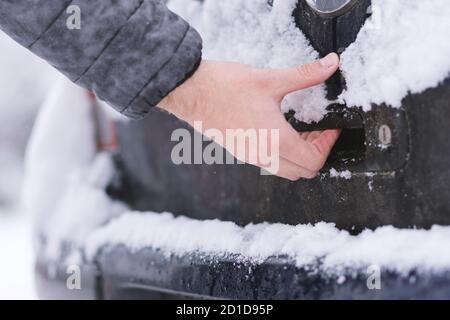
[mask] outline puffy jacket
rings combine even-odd
[[[72,81],[93,92],[120,112],[133,119],[143,118],[148,111],[185,80],[195,71],[201,60],[202,41],[198,33],[186,22],[167,8],[164,0],[0,0],[0,28],[20,44],[45,60],[64,74]],[[79,11],[79,29],[70,27],[72,20]]]

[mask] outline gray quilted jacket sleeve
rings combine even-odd
[[[164,0],[0,0],[0,28],[19,43],[48,62],[64,74],[72,81],[92,91],[99,97],[130,118],[137,119],[144,117],[148,111],[185,80],[196,70],[201,58],[202,42],[199,34],[182,19],[166,8]],[[74,14],[73,8],[79,8],[80,28],[69,28],[67,24],[73,22]]]

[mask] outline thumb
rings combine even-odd
[[[279,89],[278,93],[283,97],[289,93],[317,85],[323,82],[332,76],[337,70],[339,66],[339,56],[335,53],[332,53],[321,59],[308,64],[288,69],[274,70],[275,76],[279,85]]]

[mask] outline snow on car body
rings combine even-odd
[[[321,176],[312,181],[288,182],[275,177],[259,175],[259,171],[249,166],[177,166],[170,162],[170,133],[184,124],[164,113],[154,112],[142,122],[118,122],[119,149],[115,153],[97,153],[95,141],[95,128],[89,101],[83,91],[67,86],[43,112],[30,151],[28,189],[31,209],[40,212],[38,278],[45,283],[59,283],[60,292],[94,298],[226,297],[231,298],[448,298],[450,257],[447,253],[450,228],[432,225],[450,225],[450,198],[443,196],[448,193],[450,147],[446,148],[450,94],[450,68],[448,38],[449,10],[445,1],[435,0],[427,2],[360,0],[339,17],[327,18],[314,15],[305,1],[275,1],[269,6],[265,0],[188,2],[174,0],[169,4],[197,27],[204,37],[206,58],[233,59],[263,67],[286,67],[311,60],[326,52],[344,48],[342,73],[322,86],[286,97],[283,107],[285,111],[293,110],[289,120],[299,131],[322,126],[343,128],[344,133]],[[67,266],[80,265],[85,275],[84,291],[66,290]],[[370,275],[382,276],[383,290],[375,290],[367,283]],[[68,120],[63,107],[79,108]],[[367,14],[380,9],[382,14],[366,21]],[[55,296],[56,288],[40,292],[44,296]],[[74,145],[73,135],[85,137]],[[318,27],[324,38],[317,38]],[[438,69],[432,61],[440,61]]]

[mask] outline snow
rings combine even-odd
[[[320,260],[325,271],[338,274],[346,268],[357,269],[373,264],[405,273],[411,270],[438,271],[450,269],[450,256],[447,252],[450,245],[450,227],[435,226],[432,230],[402,230],[391,227],[384,227],[355,236],[337,229],[333,224],[321,223],[314,225],[290,225],[265,223],[241,227],[231,222],[217,221],[203,221],[180,217],[176,218],[169,213],[132,212],[124,205],[112,200],[105,194],[104,187],[115,172],[109,154],[97,153],[93,146],[92,121],[83,91],[69,84],[63,83],[52,95],[39,116],[27,160],[27,205],[42,223],[39,230],[44,232],[48,238],[47,259],[56,260],[60,257],[61,245],[65,240],[71,242],[76,252],[73,256],[93,259],[101,248],[112,245],[123,245],[133,250],[148,248],[162,249],[169,254],[182,255],[189,252],[195,252],[217,256],[238,255],[243,260],[259,264],[270,257],[283,255],[292,258],[298,266],[310,266]]]
[[[13,154],[8,150],[1,150],[0,155],[0,207],[10,205],[19,201],[20,196],[21,184],[21,180],[23,176],[22,159],[19,155]]]
[[[24,187],[25,207],[32,212],[38,229],[42,229],[51,219],[58,200],[62,198],[65,190],[68,186],[71,175],[67,173],[91,163],[96,151],[94,126],[90,121],[91,109],[84,91],[65,80],[60,80],[50,92],[35,123],[32,137],[29,143],[25,164],[26,180]]]
[[[170,254],[180,255],[192,251],[215,255],[237,255],[254,263],[260,263],[272,256],[286,255],[295,260],[298,266],[310,265],[320,260],[326,270],[337,273],[344,268],[360,268],[374,264],[402,272],[414,269],[439,271],[450,269],[450,228],[436,226],[431,230],[403,230],[387,227],[353,236],[331,224],[304,225],[262,224],[240,227],[230,222],[193,220],[185,217],[174,218],[170,213],[132,212],[123,204],[113,201],[106,195],[104,188],[114,173],[110,156],[96,151],[91,110],[83,90],[63,80],[53,89],[36,123],[26,162],[26,202],[28,210],[34,214],[38,231],[48,235],[47,259],[57,259],[60,255],[62,241],[68,240],[92,259],[103,246],[123,244],[133,250],[148,248],[163,249]],[[395,107],[409,91],[417,92],[436,85],[445,78],[450,70],[448,44],[442,37],[448,34],[448,10],[442,1],[415,2],[374,0],[374,4],[383,7],[379,29],[370,20],[364,27],[357,41],[343,55],[342,69],[347,78],[348,90],[340,97],[350,105],[361,105],[368,109],[371,103],[387,102]],[[206,0],[203,4],[197,1],[172,0],[169,5],[193,24],[205,39],[205,57],[212,59],[234,60],[260,67],[276,68],[293,66],[311,61],[319,57],[295,25],[291,16],[296,0],[275,1],[272,10],[267,4],[267,0]],[[285,101],[282,110],[294,109],[298,118],[304,121],[317,121],[324,115],[326,104],[323,85],[290,95]],[[351,173],[334,171],[330,175],[346,179],[351,178]]]
[[[44,62],[16,44],[0,31],[0,118],[1,122],[0,131],[0,253],[1,260],[0,267],[0,299],[36,299],[36,294],[34,288],[34,257],[32,243],[30,218],[18,204],[20,200],[21,182],[23,174],[23,156],[27,140],[36,114],[52,83],[57,76],[55,71]]]
[[[352,173],[348,170],[347,170],[340,172],[333,168],[331,168],[330,171],[330,177],[333,178],[344,178],[342,179],[350,180],[352,177]]]
[[[420,93],[429,88],[436,87],[450,75],[450,6],[448,0],[432,0],[422,1],[400,0],[372,0],[373,14],[372,19],[366,22],[359,34],[357,40],[342,55],[342,70],[347,82],[347,89],[339,98],[351,106],[361,106],[367,111],[371,109],[371,104],[380,104],[385,103],[393,107],[400,107],[403,99],[408,93]]]
[[[115,208],[114,203],[110,201],[104,190],[114,172],[110,156],[102,153],[97,153],[95,129],[92,106],[84,90],[74,85],[65,79],[61,79],[54,87],[44,104],[35,124],[27,152],[26,163],[26,179],[24,187],[24,199],[27,210],[33,213],[36,231],[47,235],[46,256],[57,260],[63,240],[71,240],[75,246],[79,239],[84,237],[89,228],[101,225],[107,219],[114,217]],[[125,206],[117,205],[122,211]]]
[[[5,120],[0,127],[0,135],[1,139],[0,148],[0,206],[9,205],[19,200],[20,182],[23,174],[22,163],[26,142],[30,133],[33,121],[51,83],[56,76],[55,72],[41,60],[22,48],[0,32],[0,119]]]
[[[67,184],[64,188],[63,194],[52,211],[52,217],[46,224],[46,245],[44,254],[47,259],[55,260],[59,257],[64,241],[70,241],[72,246],[82,246],[86,236],[95,228],[102,225],[111,219],[122,213],[126,209],[125,205],[111,200],[106,193],[105,189],[110,180],[113,172],[113,167],[110,155],[105,153],[100,153],[95,158],[91,167],[86,169],[80,168],[74,170]],[[71,263],[78,263],[79,261],[71,260]],[[73,260],[73,256],[68,258]]]
[[[34,287],[34,264],[31,233],[31,228],[28,217],[23,212],[17,212],[17,209],[12,209],[0,208],[0,255],[2,258],[0,265],[0,300],[27,299],[25,300],[37,299]]]
[[[181,255],[193,252],[217,256],[238,255],[243,259],[255,263],[260,263],[273,256],[287,256],[294,259],[298,267],[315,265],[321,259],[323,270],[332,273],[337,273],[347,268],[352,269],[364,268],[373,265],[406,274],[411,270],[436,272],[450,269],[450,254],[446,254],[450,245],[450,227],[434,226],[431,231],[419,230],[401,230],[390,227],[383,227],[373,231],[366,231],[355,237],[346,232],[338,230],[333,224],[321,223],[314,225],[299,225],[295,226],[265,223],[240,227],[230,222],[224,222],[216,220],[202,221],[181,217],[175,218],[170,213],[128,212],[90,234],[86,241],[86,252],[88,257],[93,258],[100,248],[107,245],[124,245],[132,250],[147,248],[161,249],[170,254]]]

